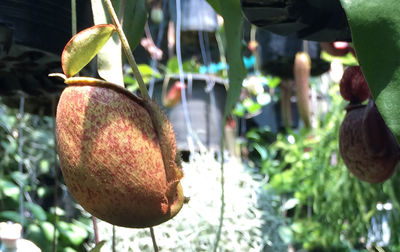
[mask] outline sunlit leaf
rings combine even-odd
[[[15,184],[7,180],[1,179],[0,180],[0,187],[4,195],[11,198],[15,200],[15,201],[18,200],[20,190],[18,186]]]
[[[252,99],[246,98],[247,99],[243,100],[243,105],[248,112],[251,113],[251,114],[256,112],[261,109],[262,106],[259,104],[253,101]]]
[[[77,73],[91,61],[105,44],[109,39],[115,30],[113,25],[102,24],[104,25],[99,25],[93,26],[82,31],[77,34],[68,42],[63,51],[62,56],[62,66],[64,74],[69,77],[74,75]]]
[[[68,223],[63,221],[58,221],[57,224],[57,228],[64,237],[71,243],[75,245],[78,245],[82,243],[88,236],[88,235],[87,231],[83,228],[76,225],[72,223]]]
[[[43,232],[44,236],[48,242],[53,240],[54,228],[53,224],[49,222],[40,222],[39,225]],[[58,232],[56,233],[57,237],[58,237]]]
[[[281,81],[279,77],[272,77],[268,78],[269,82],[268,80],[268,86],[271,88],[275,88],[279,85]]]

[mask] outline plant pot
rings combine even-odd
[[[339,41],[351,41],[351,35],[347,20],[345,13],[340,4],[340,0],[249,0],[241,0],[241,7],[246,18],[252,23],[263,29],[270,31],[283,36],[292,35],[297,38],[316,41],[324,41],[328,42]]]
[[[0,2],[0,81],[2,84],[0,87],[0,96],[7,96],[8,104],[18,103],[19,97],[24,94],[28,105],[31,97],[42,101],[38,106],[50,106],[52,100],[51,96],[58,96],[65,86],[63,81],[53,78],[49,78],[48,74],[52,72],[61,72],[61,67],[60,56],[64,46],[72,36],[71,31],[71,12],[70,1],[60,0],[41,0],[37,1],[23,0],[18,1],[12,0],[5,0]],[[90,1],[78,1],[77,5],[78,31],[92,25],[92,18],[90,6]],[[34,101],[30,106],[36,106]]]
[[[283,78],[290,79],[294,79],[293,70],[294,60],[296,53],[305,50],[307,51],[311,59],[311,75],[316,76],[322,74],[330,69],[330,64],[320,58],[321,49],[318,42],[306,41],[299,40],[295,35],[282,36],[266,31],[258,29],[257,34],[257,40],[259,45],[258,47],[260,70],[266,74],[269,74]]]
[[[163,108],[172,124],[175,131],[178,150],[183,151],[190,151],[188,140],[188,136],[192,138],[195,142],[194,148],[197,152],[200,146],[196,143],[197,139],[203,145],[209,149],[218,150],[220,146],[220,139],[222,135],[222,122],[227,93],[226,88],[226,81],[220,78],[201,74],[185,74],[184,79],[186,86],[187,107],[193,135],[189,134],[188,127],[185,117],[184,108],[182,102],[171,108]],[[163,84],[168,89],[179,79],[179,75],[166,76],[164,83],[160,82],[156,83],[154,93],[154,99],[160,104],[162,104],[162,94]]]

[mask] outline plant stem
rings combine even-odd
[[[54,207],[53,222],[54,230],[53,235],[52,250],[53,252],[57,250],[57,215],[58,195],[58,188],[59,184],[58,175],[58,165],[57,154],[58,156],[57,149],[56,127],[56,119],[55,121],[57,102],[56,103],[56,98],[54,95],[52,98],[52,130],[54,142],[54,196],[53,194],[54,200]]]
[[[148,92],[135,60],[133,54],[126,37],[122,29],[122,27],[118,20],[118,18],[112,5],[111,0],[105,0],[105,2],[106,6],[115,26],[119,36],[125,53],[128,61],[132,69],[134,75],[138,83],[139,87],[141,93],[143,98],[148,99],[150,99]]]
[[[221,191],[221,201],[220,214],[218,230],[217,230],[213,251],[215,252],[218,250],[219,242],[221,237],[223,225],[224,216],[225,208],[225,188],[224,167],[224,161],[225,163],[224,154],[224,139],[225,133],[223,130],[222,133],[220,144],[221,165],[220,168],[221,177],[220,181]],[[223,125],[225,125],[227,116],[224,116]]]
[[[98,244],[99,242],[99,236],[98,232],[97,219],[95,216],[93,216],[91,217],[93,226],[94,234],[94,238],[95,244]]]
[[[74,36],[77,32],[77,21],[76,4],[76,0],[71,0],[71,20],[72,36]]]
[[[157,252],[159,251],[156,241],[156,240],[153,227],[150,227],[150,231],[153,245],[154,251]]]
[[[20,174],[23,174],[24,159],[23,154],[23,146],[24,142],[23,133],[23,123],[24,111],[25,97],[21,95],[20,99],[19,108],[19,115],[18,136],[18,154],[19,158],[18,165],[18,170]],[[24,185],[22,182],[18,182],[20,192],[19,195],[19,209],[20,223],[23,228],[24,226],[24,213],[25,212],[24,205],[24,197],[23,199],[24,191]]]
[[[112,227],[112,252],[116,252],[116,228],[114,224]]]

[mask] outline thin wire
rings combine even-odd
[[[181,38],[180,40],[181,32],[181,2],[180,0],[176,0],[176,10],[177,14],[176,29],[176,50],[178,65],[180,82],[184,84],[184,72],[182,63],[181,46]],[[188,106],[186,96],[186,91],[185,89],[181,89],[181,91],[182,97],[181,97],[184,116],[185,121],[189,135],[188,136],[191,140],[193,133],[192,127],[189,115]]]
[[[165,26],[166,22],[165,15],[168,1],[163,1],[163,5],[162,10],[163,14],[163,18],[159,26],[159,28],[157,36],[156,44],[155,44],[157,48],[160,48],[164,33]],[[149,96],[151,97],[153,96],[154,88],[155,81],[156,79],[153,74],[149,84]],[[158,60],[155,58],[156,57],[152,58],[151,63],[150,65],[153,70],[154,71],[156,71],[158,69],[156,68]]]
[[[23,144],[23,124],[24,108],[24,104],[25,100],[24,96],[20,96],[19,113],[19,123],[18,144],[18,154],[19,158],[18,163],[18,169],[21,174],[23,173],[23,148],[22,150]],[[24,225],[24,210],[23,193],[24,189],[23,187],[23,183],[19,182],[18,181],[20,191],[19,198],[19,205],[20,223],[23,228]]]
[[[209,37],[207,32],[203,32],[204,36],[205,50],[208,64],[210,64],[212,61],[210,45]]]
[[[205,47],[204,43],[203,32],[204,31],[198,31],[199,40],[201,53],[204,65],[207,67],[207,73],[208,71],[209,64],[208,60]]]

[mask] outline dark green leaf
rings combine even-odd
[[[14,222],[18,223],[22,223],[21,222],[20,214],[18,212],[14,211],[4,211],[0,212],[0,219],[4,219],[5,220]]]
[[[354,45],[361,67],[370,88],[373,97],[379,110],[388,126],[394,134],[398,142],[400,142],[400,117],[398,113],[400,110],[400,63],[399,59],[400,51],[400,17],[399,13],[400,7],[400,1],[396,0],[377,1],[365,0],[340,0],[348,18]]]
[[[124,18],[123,28],[131,48],[133,50],[138,46],[143,35],[144,31],[144,27],[147,20],[147,16],[146,1],[144,0],[131,0],[129,1],[125,1],[125,5]]]
[[[221,14],[221,9],[220,5],[219,0],[207,0],[207,1],[214,9],[218,14]]]

